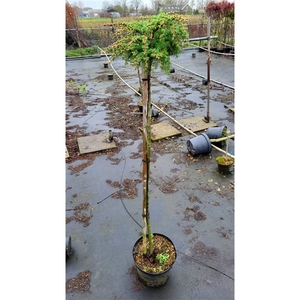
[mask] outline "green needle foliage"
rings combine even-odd
[[[128,63],[137,68],[141,65],[144,72],[150,72],[159,65],[164,72],[169,73],[171,64],[170,60],[170,56],[174,55],[176,56],[183,50],[183,41],[188,38],[188,33],[187,24],[185,19],[182,15],[163,13],[162,11],[157,15],[140,19],[142,20],[118,24],[119,28],[116,32],[117,41],[110,47],[112,54],[111,59],[120,56]]]
[[[143,206],[142,210],[143,222],[143,254],[149,256],[153,254],[153,236],[150,221],[149,198],[149,190],[148,186],[149,182],[150,167],[151,121],[151,72],[159,66],[164,72],[169,73],[171,64],[170,56],[177,56],[182,51],[184,44],[184,40],[189,38],[186,19],[182,15],[163,13],[161,10],[158,15],[143,18],[137,21],[115,24],[118,28],[115,33],[116,41],[110,46],[111,60],[119,56],[127,63],[139,70],[140,66],[142,70],[143,129]],[[147,237],[148,235],[149,243],[147,243]]]

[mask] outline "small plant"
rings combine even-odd
[[[82,84],[84,85],[78,85],[77,87],[79,90],[82,96],[85,96],[86,92],[86,84]]]
[[[227,128],[225,125],[222,131],[222,137],[227,137]]]
[[[72,81],[74,80],[69,80],[68,82],[69,86],[77,88],[79,93],[82,95],[80,96],[85,96],[86,94],[86,84],[81,85],[77,85]]]
[[[216,158],[217,163],[224,165],[230,165],[234,163],[234,159],[228,156],[220,156]]]
[[[71,80],[68,82],[71,87],[75,87],[75,82],[74,84],[73,80]]]
[[[163,254],[165,253],[161,253],[157,254],[156,258],[159,262],[161,264],[165,264],[166,262],[169,258],[169,254],[167,253]]]
[[[220,137],[224,138],[227,137],[228,133],[227,135],[227,128],[225,125],[222,131],[222,136]],[[221,146],[227,145],[226,144],[226,140],[223,140],[220,142]]]

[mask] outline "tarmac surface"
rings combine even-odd
[[[70,159],[66,159],[66,236],[71,237],[72,254],[66,261],[66,299],[108,299],[200,299],[221,300],[234,299],[234,169],[229,175],[223,175],[218,172],[216,157],[223,154],[213,148],[208,155],[190,156],[185,143],[194,136],[181,129],[182,135],[152,143],[151,157],[150,204],[152,231],[168,236],[175,245],[178,257],[170,272],[170,276],[166,284],[159,288],[147,288],[138,280],[132,255],[133,245],[141,235],[142,215],[141,138],[124,138],[122,128],[111,128],[109,120],[114,113],[96,99],[124,97],[131,99],[130,106],[135,107],[139,97],[114,74],[114,80],[108,80],[108,74],[113,73],[112,67],[104,68],[105,57],[90,59],[66,60],[66,83],[71,79],[77,84],[87,84],[86,95],[79,97],[85,113],[80,113],[72,103],[75,95],[66,94],[66,135],[73,134],[74,138],[106,132],[112,129],[117,143],[117,151],[95,152],[92,160],[86,154]],[[197,51],[195,59],[191,54],[195,50],[185,50],[177,58],[173,58],[175,73],[165,74],[158,69],[152,73],[152,101],[161,106],[166,105],[168,114],[177,120],[193,116],[206,115],[207,101],[207,86],[202,84],[202,78],[186,70],[205,76],[207,72],[207,53]],[[219,126],[225,126],[234,134],[234,113],[229,109],[234,107],[234,90],[211,81],[210,100],[210,119]],[[211,79],[234,87],[234,59],[224,56],[212,54],[210,75]],[[133,88],[138,87],[137,71],[117,58],[112,64],[121,77]],[[160,113],[155,122],[167,122],[174,125],[166,115]],[[119,114],[118,118],[141,118],[135,111],[131,115]],[[228,152],[234,155],[234,139],[229,139],[228,144]]]

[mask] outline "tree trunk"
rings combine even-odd
[[[151,226],[150,222],[149,199],[149,187],[150,165],[150,159],[151,137],[151,104],[150,81],[150,72],[146,72],[142,71],[142,90],[143,112],[143,153],[142,157],[143,165],[143,231],[143,244],[144,254],[148,253],[147,252],[146,241],[147,243],[147,233],[149,240],[149,255],[151,255],[153,251],[153,240]]]

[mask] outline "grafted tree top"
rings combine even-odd
[[[173,55],[176,56],[183,50],[183,41],[188,38],[188,31],[184,16],[175,14],[162,13],[162,10],[159,14],[154,16],[141,18],[141,20],[118,24],[119,26],[116,32],[117,41],[110,46],[112,54],[112,59],[118,56],[120,56],[128,63],[137,68],[137,67],[142,66],[144,72],[151,72],[151,70],[159,65],[164,72],[169,72],[171,63],[169,57]]]

